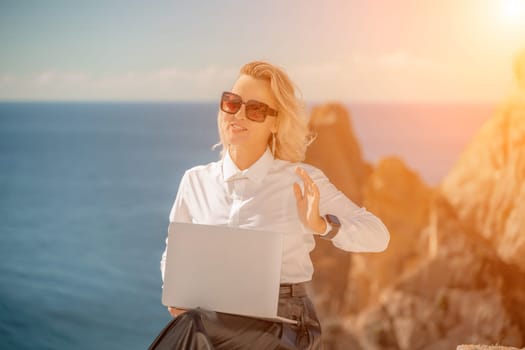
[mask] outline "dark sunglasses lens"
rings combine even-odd
[[[246,105],[246,117],[251,120],[254,121],[258,122],[262,122],[265,120],[267,112],[267,107],[265,104],[258,102],[248,102]]]
[[[223,94],[221,102],[221,108],[224,112],[229,113],[236,113],[240,108],[242,104],[242,102],[235,96],[234,96],[227,94]]]

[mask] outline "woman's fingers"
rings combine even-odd
[[[304,184],[304,193],[298,183],[294,183],[294,191],[297,202],[297,206],[299,217],[305,225],[315,231],[319,231],[318,222],[320,217],[319,212],[319,206],[320,192],[315,182],[314,182],[303,168],[297,167],[295,170],[296,174],[301,178]]]
[[[314,182],[311,187],[313,192],[317,198],[318,196],[319,198],[319,190],[316,184]]]
[[[300,176],[303,181],[304,185],[304,196],[311,195],[309,194],[314,194],[315,196],[319,196],[319,191],[317,186],[315,183],[304,169],[300,167],[296,167],[296,173]]]
[[[297,167],[296,170],[296,174],[300,176],[304,184],[304,196],[305,196],[312,191],[311,187],[313,183],[312,179],[309,176],[303,168],[299,167]]]
[[[308,174],[303,168],[299,167],[297,167],[296,170],[296,174],[300,176],[303,181],[305,185],[311,185],[315,183],[313,181]]]
[[[299,201],[303,200],[303,195],[300,187],[299,184],[295,183],[294,182],[293,188],[294,186],[294,190],[295,196],[297,201]]]

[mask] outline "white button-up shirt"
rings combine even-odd
[[[318,187],[320,194],[320,215],[331,214],[336,215],[341,223],[341,228],[332,241],[335,246],[346,251],[359,252],[375,252],[385,250],[389,241],[389,233],[381,220],[363,208],[359,207],[335,187],[319,169],[303,163],[294,163],[273,158],[268,148],[265,153],[249,169],[239,170],[227,152],[222,160],[187,170],[183,176],[172,208],[169,215],[169,222],[180,222],[215,225],[224,225],[250,229],[257,229],[287,233],[284,237],[281,277],[281,283],[295,283],[312,280],[313,266],[309,254],[315,246],[313,232],[303,226],[298,215],[293,185],[296,181],[303,188],[302,179],[294,172],[297,166],[303,167]],[[166,251],[164,251],[161,261],[162,279],[164,274]]]

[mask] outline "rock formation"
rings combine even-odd
[[[459,217],[463,222],[494,243],[497,247],[499,255],[506,261],[520,267],[525,273],[525,50],[516,57],[515,70],[518,89],[502,106],[496,116],[486,123],[462,155],[453,169],[443,182],[441,188],[443,193],[453,206]]]
[[[355,202],[361,204],[363,184],[371,168],[363,159],[359,143],[353,132],[348,112],[344,107],[338,104],[327,104],[313,109],[310,120],[310,127],[317,137],[308,149],[305,162],[312,164],[325,172],[335,186]],[[316,248],[312,253],[312,259],[318,263],[313,279],[315,301],[324,317],[327,321],[332,316],[339,316],[346,295],[347,279],[350,269],[351,256],[333,246],[330,242],[316,238]]]
[[[358,334],[358,338],[363,349],[382,349],[390,347],[394,349],[452,349],[466,341],[476,343],[498,343],[517,346],[524,344],[525,315],[521,314],[525,307],[525,275],[512,265],[507,264],[499,258],[496,251],[490,243],[462,224],[445,198],[438,195],[434,202],[436,220],[428,225],[436,226],[426,228],[438,231],[436,254],[425,259],[415,268],[402,276],[381,294],[379,302],[358,315],[350,325],[349,332]]]
[[[421,247],[422,238],[427,238],[427,234],[421,235],[422,230],[428,223],[430,219],[429,211],[433,196],[433,192],[420,178],[416,173],[408,168],[399,158],[389,157],[379,161],[365,183],[363,192],[364,196],[363,205],[370,211],[382,219],[389,230],[391,236],[388,249],[380,254],[353,254],[351,280],[361,282],[352,284],[352,295],[347,296],[347,304],[353,305],[352,310],[359,310],[377,301],[380,292],[397,280],[403,272],[409,271],[420,262],[422,258],[427,256],[428,246]]]
[[[344,349],[350,347],[358,349],[451,349],[464,342],[508,345],[522,347],[525,343],[525,285],[521,251],[525,218],[524,205],[525,147],[515,147],[525,140],[523,125],[525,115],[517,114],[514,104],[510,113],[499,114],[486,124],[439,188],[430,188],[398,158],[384,158],[373,168],[364,162],[349,124],[331,124],[337,134],[352,138],[346,145],[347,152],[358,152],[345,158],[353,160],[353,165],[341,168],[337,166],[340,153],[334,152],[319,162],[312,152],[307,161],[321,168],[350,197],[381,218],[391,232],[390,245],[386,252],[379,254],[346,254],[321,241],[312,255],[316,269],[314,280],[315,299],[323,324],[326,349]],[[317,109],[316,121],[323,117],[319,110],[328,113],[330,121],[337,120],[333,115],[343,116],[343,107],[331,105]],[[318,128],[318,142],[325,140],[324,147],[339,138],[325,136],[331,131]],[[343,175],[359,168],[361,173],[345,182]]]
[[[372,166],[365,162],[343,106],[332,104],[314,108],[311,125],[318,135],[310,149],[306,161],[322,169],[335,185],[354,201],[379,216],[390,230],[391,238],[388,251],[378,254],[347,254],[332,247],[328,242],[319,240],[312,257],[316,266],[313,284],[314,298],[322,321],[326,349],[416,349],[429,350],[454,349],[460,344],[501,344],[518,347],[525,346],[525,232],[525,49],[516,60],[515,67],[518,89],[493,118],[486,123],[471,142],[450,173],[437,188],[430,188],[398,158],[389,157]]]
[[[420,230],[428,223],[430,202],[433,192],[420,178],[416,173],[406,167],[401,160],[393,157],[381,160],[374,169],[363,160],[359,144],[351,126],[349,115],[345,108],[338,104],[327,104],[313,109],[310,126],[318,136],[307,152],[306,162],[316,166],[322,170],[341,191],[359,205],[363,206],[380,217],[392,233],[388,251],[380,254],[357,254],[351,255],[336,248],[329,242],[318,238],[316,248],[312,253],[312,258],[317,266],[313,281],[316,302],[326,319],[343,314],[357,312],[377,300],[379,292],[398,278],[400,271],[404,271],[417,262],[421,254],[416,247]]]
[[[349,114],[345,107],[339,104],[333,103],[316,107],[312,109],[309,125],[316,138],[314,142],[308,148],[305,161],[321,169],[326,173],[330,175],[331,182],[337,186],[348,197],[358,204],[362,204],[362,193],[363,185],[371,169],[370,165],[365,162],[363,158],[360,145],[353,130]]]

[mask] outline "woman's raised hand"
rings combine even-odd
[[[299,217],[303,224],[319,234],[323,234],[326,229],[326,221],[320,216],[319,209],[320,194],[317,186],[304,169],[300,167],[296,167],[296,172],[301,178],[304,184],[304,193],[302,192],[298,183],[294,183],[294,191],[296,199],[297,208]]]

